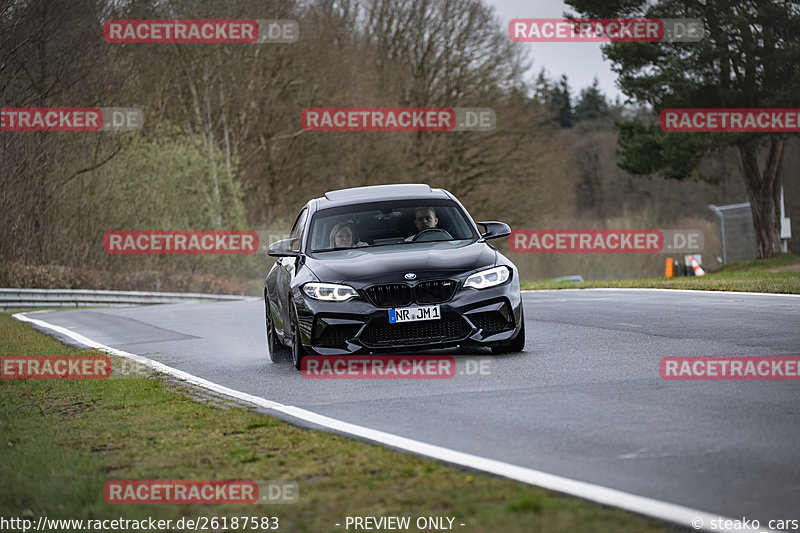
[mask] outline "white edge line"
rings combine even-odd
[[[28,317],[23,313],[16,313],[12,317],[67,336],[84,345],[101,350],[110,354],[134,360],[144,365],[197,386],[253,404],[257,406],[278,411],[298,419],[343,433],[352,435],[424,456],[482,471],[543,488],[626,510],[689,528],[697,518],[702,519],[703,527],[694,529],[709,531],[734,531],[709,527],[712,521],[734,520],[727,517],[576,480],[467,453],[356,425],[289,405],[285,405],[223,386],[171,367],[137,354],[133,354],[104,345],[63,327]],[[761,528],[760,531],[773,531]]]
[[[605,287],[601,288],[576,288],[554,289],[527,289],[520,291],[529,293],[546,292],[584,291],[653,291],[677,293],[687,293],[712,295],[717,294],[757,296],[767,296],[796,297],[800,297],[800,294],[784,293],[767,293],[749,292],[727,291],[705,290],[677,289],[653,288],[624,288]]]

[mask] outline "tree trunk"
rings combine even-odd
[[[750,203],[757,244],[757,258],[767,258],[780,252],[780,243],[777,199],[778,195],[779,173],[783,150],[786,138],[781,137],[770,141],[767,159],[763,173],[759,167],[756,146],[752,145],[740,146],[740,153],[743,173]]]

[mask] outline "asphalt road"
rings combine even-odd
[[[72,330],[95,341],[160,362],[230,388],[367,427],[464,452],[735,518],[800,519],[800,381],[665,381],[659,375],[659,360],[666,356],[761,356],[800,355],[800,297],[707,293],[603,290],[526,292],[524,296],[527,336],[526,353],[493,358],[490,375],[460,375],[448,380],[306,380],[290,364],[271,364],[265,352],[263,303],[258,301],[62,311],[34,316]]]

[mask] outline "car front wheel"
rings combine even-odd
[[[512,340],[504,343],[500,343],[490,347],[493,354],[498,354],[522,352],[525,346],[525,330],[524,313],[521,316],[521,325],[520,330],[516,337]]]
[[[296,369],[301,370],[301,363],[303,358],[306,354],[301,341],[299,323],[297,319],[296,313],[293,312],[291,322],[292,322],[293,336],[292,349],[291,347],[292,362]]]
[[[279,363],[285,354],[285,348],[278,338],[274,328],[269,300],[265,298],[265,310],[266,318],[265,322],[266,328],[266,336],[269,358],[274,363]]]

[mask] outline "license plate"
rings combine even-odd
[[[397,323],[428,320],[437,320],[441,318],[440,310],[440,306],[437,305],[433,306],[425,306],[389,309],[389,323]]]

